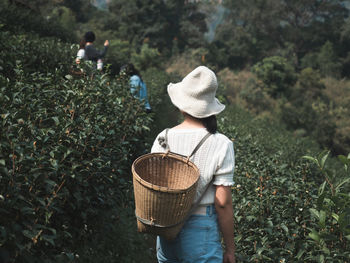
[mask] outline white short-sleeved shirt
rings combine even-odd
[[[77,53],[77,58],[80,59],[84,59],[85,57],[85,50],[83,49],[79,49]]]
[[[196,164],[200,171],[200,178],[198,183],[196,196],[194,202],[195,203],[202,194],[208,184],[213,180],[213,184],[209,186],[200,203],[200,205],[208,205],[214,203],[215,193],[215,185],[219,185],[230,186],[234,185],[233,177],[235,164],[233,144],[231,140],[221,133],[214,133],[204,143],[190,160]],[[192,129],[169,129],[168,134],[168,144],[171,152],[187,156],[190,154],[200,141],[208,132],[205,128],[196,128]],[[158,137],[165,137],[165,130],[158,135],[153,144],[151,152],[164,152],[167,150],[159,144]]]

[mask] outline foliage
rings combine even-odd
[[[234,0],[228,0],[223,2],[229,13],[226,17],[225,22],[218,26],[217,33],[212,44],[214,52],[221,55],[217,56],[220,60],[216,60],[216,54],[211,58],[211,62],[220,64],[223,67],[237,68],[241,69],[248,65],[252,65],[266,57],[277,55],[276,51],[286,50],[290,51],[288,59],[295,61],[298,65],[300,59],[308,53],[317,51],[328,41],[335,44],[335,47],[337,56],[341,56],[349,50],[345,40],[342,40],[341,34],[346,35],[346,30],[345,23],[349,13],[345,5],[343,0],[329,1],[321,1],[317,0],[305,1],[290,1],[270,0],[264,1],[250,0],[246,1]],[[226,50],[226,58],[223,54]]]
[[[306,68],[300,73],[298,82],[294,88],[289,98],[289,100],[281,105],[281,117],[287,125],[289,127],[293,129],[305,129],[307,133],[317,140],[323,147],[332,147],[335,130],[335,124],[330,115],[329,100],[322,92],[325,87],[321,81],[320,76],[317,71],[313,70],[310,68]]]
[[[318,69],[323,76],[329,76],[338,77],[340,76],[341,64],[336,54],[335,53],[334,48],[331,42],[327,41],[321,48],[319,52],[317,53],[309,53],[301,59],[301,64],[303,68],[310,67],[316,69]]]
[[[130,94],[127,80],[112,78],[94,71],[84,63],[71,74],[67,63],[74,60],[70,48],[59,49],[49,55],[53,63],[46,59],[52,45],[61,45],[58,39],[46,39],[31,35],[20,35],[11,37],[8,33],[2,31],[0,36],[9,40],[1,43],[12,48],[11,52],[1,54],[2,62],[0,103],[2,107],[0,115],[0,262],[91,262],[119,260],[123,262],[139,262],[138,258],[147,261],[151,256],[142,236],[136,233],[136,224],[133,214],[131,184],[129,173],[131,161],[145,149],[145,138],[151,123],[151,116],[147,115],[139,101],[133,98]],[[38,54],[42,54],[43,62],[35,72],[35,65]],[[132,258],[124,252],[128,250],[138,256]],[[102,259],[99,251],[105,252]]]
[[[315,163],[323,177],[324,182],[319,187],[316,201],[310,211],[312,218],[312,227],[309,228],[308,241],[304,253],[307,253],[306,259],[313,260],[317,262],[346,262],[350,257],[350,180],[350,175],[349,171],[350,161],[350,153],[347,157],[343,155],[338,156],[339,160],[343,163],[345,169],[345,173],[340,173],[335,170],[329,169],[326,164],[330,152],[323,152],[316,157],[308,156],[303,157]]]
[[[294,68],[286,59],[282,57],[275,56],[267,58],[253,66],[252,70],[263,83],[265,89],[272,97],[287,96],[290,94],[290,89],[295,83],[297,78],[295,72]]]
[[[153,48],[150,48],[148,44],[144,43],[141,47],[140,53],[133,52],[131,55],[131,61],[136,67],[137,68],[141,70],[145,70],[149,68],[159,67],[161,61],[160,58],[160,54],[157,49]]]
[[[350,152],[350,119],[347,117],[350,116],[350,83],[347,79],[339,80],[332,78],[327,78],[323,80],[325,87],[323,93],[329,98],[331,98],[332,107],[330,113],[336,125],[335,134],[333,140],[333,149],[336,154],[344,154]]]
[[[301,158],[307,151],[309,155],[315,155],[319,150],[316,143],[306,138],[300,138],[287,131],[281,124],[254,118],[242,109],[229,107],[219,121],[220,131],[233,140],[234,144],[236,163],[234,178],[233,196],[235,228],[236,258],[240,262],[323,262],[320,257],[319,243],[311,241],[309,233],[313,233],[312,227],[319,231],[313,212],[317,205],[318,187],[323,181],[322,172],[315,169]],[[332,243],[326,244],[333,259],[327,258],[326,262],[345,262],[348,256],[349,244],[344,235],[341,243],[339,238]],[[349,208],[348,195],[349,191],[343,183],[341,192],[347,195],[347,199],[338,202],[346,212]],[[329,168],[335,171],[339,171],[337,164],[330,163]],[[332,176],[341,182],[343,174],[339,173]],[[330,232],[334,224],[328,224],[327,228]],[[328,207],[327,215],[335,208]],[[325,204],[332,206],[324,197]],[[332,220],[330,215],[327,220]]]
[[[199,11],[197,4],[188,2],[183,0],[169,1],[136,1],[125,0],[121,1],[111,1],[109,4],[110,17],[109,21],[105,26],[107,30],[113,30],[117,32],[117,36],[121,39],[129,41],[138,50],[147,38],[150,48],[156,48],[162,53],[168,55],[172,49],[173,41],[176,38],[178,42],[178,46],[182,51],[186,46],[197,47],[204,39],[204,34],[206,30],[206,25],[204,19],[204,14]]]
[[[74,60],[72,57],[75,52],[75,50],[69,45],[56,38],[45,38],[32,34],[23,34],[13,35],[9,32],[0,32],[0,45],[2,50],[6,50],[8,52],[0,52],[0,61],[1,65],[0,70],[1,74],[7,77],[11,77],[15,72],[16,68],[16,64],[20,64],[24,74],[28,74],[36,72],[47,72],[52,69],[59,68],[65,71],[69,70]],[[61,55],[56,57],[55,52]]]
[[[149,144],[153,143],[154,139],[163,129],[174,126],[177,124],[179,117],[179,113],[172,104],[169,97],[167,93],[167,85],[172,81],[174,82],[179,80],[161,70],[157,68],[148,68],[147,70],[142,72],[142,76],[147,86],[148,96],[150,104],[154,112],[153,121],[154,122],[150,125],[151,129],[148,139]]]
[[[56,37],[64,41],[72,41],[76,40],[76,38],[73,31],[69,30],[61,25],[60,22],[53,18],[49,19],[48,17],[44,18],[37,9],[34,9],[28,6],[22,5],[16,1],[10,5],[9,1],[5,0],[0,2],[0,23],[3,27],[3,30],[17,33],[22,32],[33,32],[43,37]]]

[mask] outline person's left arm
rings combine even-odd
[[[216,171],[213,184],[216,186],[215,198],[214,202],[216,211],[218,216],[218,222],[223,238],[225,246],[225,251],[223,256],[224,260],[223,263],[234,263],[235,261],[234,227],[234,221],[231,188],[234,183],[233,178],[235,162],[234,155],[233,143],[227,139],[223,147],[218,159],[218,167]]]
[[[215,207],[218,217],[218,221],[220,229],[222,233],[225,246],[224,258],[223,263],[235,263],[235,255],[234,232],[233,209],[232,203],[231,186],[216,185],[215,202]]]

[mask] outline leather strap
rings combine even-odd
[[[208,132],[201,140],[193,150],[189,156],[187,156],[187,160],[189,160],[198,150],[209,137],[210,137],[211,133]],[[168,133],[169,129],[168,127],[165,131],[165,136],[164,140],[166,147],[167,152],[171,152],[170,148],[168,144]]]

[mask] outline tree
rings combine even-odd
[[[278,50],[288,47],[293,47],[292,54],[296,54],[298,59],[296,62],[307,53],[318,49],[328,40],[335,44],[335,51],[338,52],[342,26],[348,15],[348,11],[344,5],[344,0],[248,0],[244,1],[238,0],[226,0],[223,5],[229,10],[229,14],[224,24],[220,25],[214,42],[219,46],[223,46],[230,51],[227,55],[233,59],[228,59],[228,63],[232,62],[237,54],[243,54],[244,57],[242,66],[260,61],[264,57],[269,56]]]
[[[105,25],[106,29],[112,30],[116,30],[119,37],[130,42],[139,49],[146,40],[146,41],[151,48],[156,48],[162,52],[171,50],[175,38],[179,48],[182,49],[186,46],[195,47],[201,44],[206,30],[205,17],[203,13],[199,12],[197,3],[191,3],[184,0],[179,1],[171,0],[167,1],[159,0],[112,0],[109,6],[109,10],[114,14],[109,23]]]

